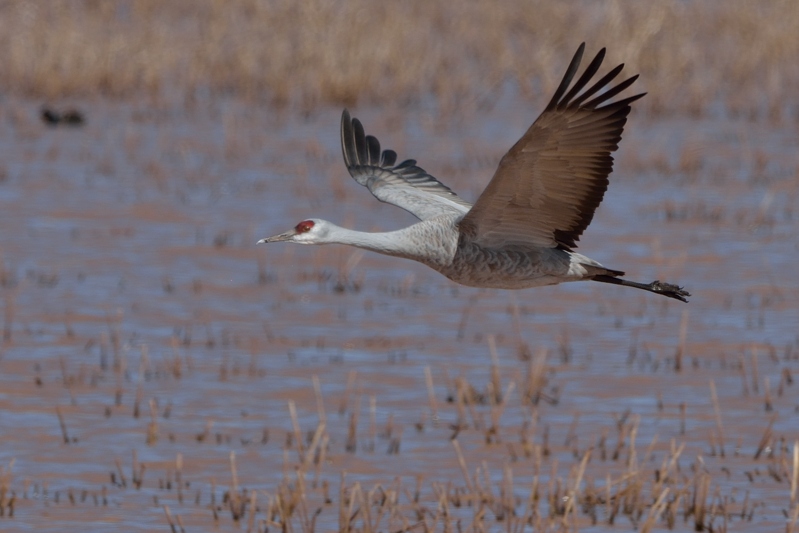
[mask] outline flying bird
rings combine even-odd
[[[614,101],[615,97],[634,83],[637,75],[612,86],[624,65],[617,66],[596,82],[591,82],[606,55],[603,47],[573,85],[586,45],[580,45],[546,109],[501,160],[495,174],[473,206],[409,159],[397,164],[397,154],[392,150],[382,150],[377,138],[365,134],[362,124],[344,109],[341,121],[341,139],[344,161],[351,176],[379,200],[403,208],[421,221],[398,231],[370,233],[346,229],[321,219],[305,219],[285,233],[262,239],[258,243],[289,242],[304,244],[343,244],[424,263],[457,283],[474,287],[521,289],[573,281],[587,280],[632,287],[685,302],[690,294],[678,285],[662,282],[640,283],[623,279],[625,272],[610,269],[575,251],[579,238],[590,223],[606,191],[616,149],[633,102],[643,97],[645,92]]]

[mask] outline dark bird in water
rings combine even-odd
[[[53,108],[44,105],[41,110],[41,118],[43,122],[49,126],[54,127],[60,124],[73,127],[81,126],[85,124],[85,119],[83,113],[74,108],[70,108],[63,111],[59,111]]]

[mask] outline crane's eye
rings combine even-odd
[[[310,220],[306,220],[301,222],[296,225],[295,230],[298,234],[305,233],[311,230],[314,226],[314,222]]]

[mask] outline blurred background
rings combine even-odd
[[[199,98],[232,97],[270,108],[311,111],[330,105],[431,106],[450,113],[496,101],[498,92],[509,90],[530,101],[553,88],[562,75],[558,67],[583,40],[593,48],[609,47],[611,61],[622,62],[643,77],[640,84],[653,93],[636,108],[652,112],[700,115],[714,112],[754,118],[791,118],[796,113],[792,89],[799,81],[797,25],[799,17],[790,0],[763,3],[667,1],[649,5],[633,2],[431,2],[247,1],[103,1],[3,2],[1,19],[4,92],[34,98],[146,98],[151,105],[189,104]]]
[[[360,1],[0,1],[0,270],[0,530],[106,530],[110,522],[130,530],[367,531],[443,530],[578,531],[636,530],[791,531],[798,527],[799,397],[795,381],[799,366],[799,173],[799,11],[791,1],[662,2]],[[422,265],[343,247],[255,246],[255,242],[313,216],[364,231],[392,230],[414,222],[409,214],[376,201],[349,177],[340,156],[339,119],[344,106],[401,159],[412,158],[467,200],[476,200],[504,153],[541,113],[581,41],[588,59],[607,46],[602,73],[623,62],[625,75],[642,75],[630,92],[646,91],[629,117],[604,201],[578,250],[635,280],[679,282],[693,294],[689,305],[624,288],[584,283],[513,292],[461,288]]]

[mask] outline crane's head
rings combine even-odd
[[[302,221],[289,231],[270,237],[259,240],[257,244],[276,242],[291,242],[303,244],[317,244],[324,243],[329,230],[330,224],[324,220],[316,219],[310,219]]]

